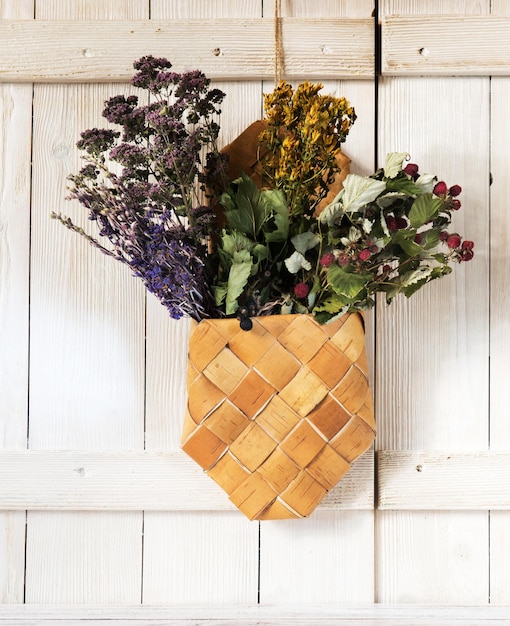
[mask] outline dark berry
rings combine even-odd
[[[241,317],[240,320],[240,328],[245,331],[249,331],[253,328],[253,324],[252,320],[248,317]]]

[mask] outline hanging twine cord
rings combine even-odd
[[[281,5],[281,0],[275,0],[274,30],[275,40],[275,66],[274,68],[275,84],[278,85],[282,79],[284,71],[284,56],[283,39],[282,28]]]

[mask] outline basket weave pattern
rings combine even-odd
[[[250,519],[282,519],[308,516],[328,492],[350,468],[350,464],[372,444],[375,434],[373,406],[368,380],[363,321],[359,313],[344,316],[332,324],[321,326],[307,315],[279,315],[254,318],[252,331],[241,330],[237,319],[204,320],[195,327],[190,338],[188,364],[188,400],[181,447],[225,490],[234,504]]]

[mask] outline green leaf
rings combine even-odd
[[[405,287],[402,291],[406,297],[410,297],[415,293],[428,282],[432,279],[430,277],[426,277],[422,279],[418,281],[417,281],[410,285]]]
[[[350,298],[355,298],[360,291],[363,290],[366,284],[372,277],[372,275],[367,273],[352,273],[348,272],[343,268],[337,265],[333,265],[328,269],[327,278],[329,284],[335,292],[340,295],[344,295]]]
[[[427,281],[429,276],[432,274],[432,268],[427,266],[422,266],[417,269],[413,271],[404,273],[399,278],[399,282],[402,287],[408,287],[417,283],[421,283],[423,281]]]
[[[252,263],[252,259],[249,251],[245,249],[240,249],[242,250],[235,251],[233,255],[233,263],[235,264],[246,263]]]
[[[307,297],[307,310],[310,311],[313,309],[317,296],[316,292],[310,291]]]
[[[364,177],[353,174],[349,174],[344,181],[344,193],[342,199],[343,210],[346,212],[354,212],[366,205],[374,201],[386,188],[386,182],[373,179],[369,177]]]
[[[420,254],[421,250],[421,246],[415,242],[410,240],[404,239],[398,243],[402,249],[408,256],[412,257]]]
[[[421,174],[415,182],[416,186],[420,188],[421,192],[424,193],[432,192],[435,185],[437,181],[437,176],[430,174]]]
[[[331,228],[337,219],[343,215],[344,211],[343,207],[342,200],[344,193],[344,189],[342,189],[333,200],[333,201],[322,210],[319,216],[319,220],[321,223],[325,223]]]
[[[320,242],[320,237],[315,233],[307,231],[293,237],[291,241],[297,251],[304,255],[307,251],[317,246]]]
[[[386,218],[382,209],[381,208],[380,215],[380,222],[383,233],[387,238],[391,237],[391,235],[387,225]]]
[[[221,237],[222,249],[229,255],[233,256],[235,252],[242,250],[247,250],[248,252],[254,247],[254,242],[241,232],[235,231],[228,233],[224,230]]]
[[[360,224],[365,234],[370,234],[372,231],[374,223],[375,222],[365,218],[360,221]]]
[[[305,256],[296,250],[292,255],[285,260],[285,265],[291,274],[295,274],[302,269],[307,270],[311,270],[311,263],[304,257]]]
[[[347,246],[351,243],[353,243],[357,241],[361,238],[361,233],[356,227],[352,226],[351,226],[348,233],[346,237],[341,237],[339,241],[343,244],[341,245]]]
[[[376,199],[376,203],[380,208],[387,209],[391,207],[396,204],[400,206],[402,205],[404,201],[408,198],[408,194],[396,191],[392,191],[381,195]]]
[[[407,255],[411,257],[418,255],[422,250],[421,246],[414,241],[414,238],[416,234],[416,231],[399,230],[395,234],[392,239],[392,243],[398,244]]]
[[[222,284],[214,285],[212,288],[213,295],[215,300],[215,305],[219,307],[225,299],[227,294],[227,287],[226,283],[220,283]]]
[[[435,279],[449,274],[453,271],[451,267],[448,265],[444,265],[442,266],[433,268],[432,275],[431,279]]]
[[[262,244],[256,244],[251,251],[251,253],[257,260],[258,263],[262,260],[269,258],[270,253],[268,247]]]
[[[395,152],[387,154],[385,161],[384,168],[384,176],[387,178],[394,178],[402,169],[403,161],[409,159],[410,154],[406,153]]]
[[[316,274],[313,279],[313,283],[312,287],[310,291],[310,294],[316,294],[320,291],[321,287],[321,283],[319,278]]]
[[[226,303],[226,314],[229,315],[234,314],[238,308],[238,299],[247,283],[251,272],[252,265],[250,257],[250,262],[234,262],[230,269],[227,286]]]
[[[387,284],[380,287],[381,291],[385,292],[386,296],[386,302],[389,304],[395,296],[396,297],[401,291],[401,286],[395,282],[391,284]]]
[[[394,178],[386,182],[386,184],[388,191],[392,191],[405,193],[407,196],[412,195],[418,195],[423,193],[423,189],[419,186],[411,179],[404,175],[403,177]]]
[[[243,174],[240,178],[236,179],[227,192],[220,197],[220,204],[225,207],[225,216],[231,228],[250,236],[255,240],[262,226],[268,218],[269,210],[267,201],[264,200],[255,183],[247,175]]]
[[[440,241],[439,236],[439,231],[436,229],[429,229],[429,230],[422,232],[422,247],[427,250],[430,250],[435,248],[439,245]]]
[[[417,228],[436,217],[443,206],[443,200],[434,196],[430,193],[425,193],[417,198],[410,210],[408,216],[412,227]]]
[[[445,264],[447,262],[446,255],[443,253],[437,253],[431,256],[439,263],[441,264]]]
[[[336,314],[344,309],[350,303],[350,299],[344,296],[337,294],[333,294],[325,299],[318,305],[314,308],[314,312],[326,312],[332,314]]]
[[[269,231],[264,229],[266,242],[271,242],[286,241],[288,237],[289,227],[289,213],[284,194],[281,190],[263,190],[262,195],[264,200],[267,204],[270,210],[271,217],[274,222],[275,228]]]

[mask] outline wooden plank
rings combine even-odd
[[[258,584],[258,556],[259,540],[258,523],[251,522],[238,511],[218,511],[208,507],[206,511],[145,512],[144,528],[143,604],[194,604],[200,602],[208,604],[223,603],[236,604],[249,602],[256,603]]]
[[[142,549],[141,534],[141,514],[134,512],[78,512],[30,511],[28,521],[26,585],[28,603],[45,601],[50,604],[101,603],[133,604],[140,601]]]
[[[25,449],[27,445],[29,330],[29,262],[31,145],[32,87],[28,85],[5,85],[0,85],[0,308],[0,427],[0,448]],[[1,511],[0,516],[0,602],[22,602],[24,583],[25,511]],[[33,15],[33,0],[4,0],[0,7],[0,18],[23,19]]]
[[[81,166],[75,145],[81,131],[98,124],[103,101],[112,94],[112,85],[38,85],[34,86],[33,200],[31,267],[30,450],[78,449],[87,450],[143,449],[144,325],[144,290],[124,269],[48,218],[51,210],[66,212],[81,225],[87,225],[86,210],[75,203],[66,202],[66,177]],[[80,515],[70,512],[28,511],[25,602],[125,602],[138,603],[141,596],[143,518],[140,512],[90,512]],[[148,6],[126,0],[78,0],[69,4],[52,0],[37,0],[36,19],[140,19],[148,17]]]
[[[435,606],[458,605],[460,597],[465,605],[475,605],[489,602],[488,553],[488,512],[474,511],[465,512],[451,511],[380,511],[377,515],[378,576],[377,583],[377,601],[384,603],[424,603]]]
[[[25,520],[26,516],[24,511],[0,511],[0,603],[23,603],[25,543]]]
[[[226,494],[197,465],[181,452],[152,452],[120,451],[116,452],[48,451],[1,451],[0,456],[0,510],[117,510],[180,511],[235,510]],[[372,483],[373,457],[368,452],[356,462],[351,470],[328,495],[321,505],[322,509],[373,509],[373,487]]]
[[[384,510],[510,510],[510,453],[488,451],[484,452],[462,453],[431,451],[384,451],[377,452],[378,480],[378,508]]]
[[[510,596],[510,578],[508,575],[508,564],[510,561],[510,513],[507,511],[490,511],[490,578],[491,582],[490,591],[491,604],[498,605],[506,604]]]
[[[32,88],[27,85],[0,85],[0,126],[1,130],[0,151],[0,340],[1,349],[0,366],[0,447],[26,448],[28,368],[29,286],[30,196],[31,127],[32,103]]]
[[[265,626],[291,624],[295,626],[344,625],[371,626],[393,626],[414,624],[412,626],[479,626],[483,624],[507,624],[510,617],[510,606],[467,606],[433,607],[425,605],[367,605],[361,606],[330,604],[314,604],[299,606],[283,604],[279,606],[235,605],[226,606],[222,603],[197,605],[168,604],[161,606],[88,606],[8,605],[0,606],[0,624],[7,626],[34,626],[44,624],[64,624],[68,626],[126,626],[210,626],[213,622],[224,625]]]
[[[436,173],[450,185],[456,183],[462,186],[462,209],[455,214],[452,230],[476,241],[478,256],[470,265],[455,267],[451,276],[425,287],[410,299],[396,299],[388,308],[381,298],[377,311],[377,389],[378,450],[444,450],[461,453],[487,449],[488,417],[488,333],[489,269],[487,260],[489,215],[488,186],[489,125],[483,122],[473,124],[472,120],[489,120],[489,78],[395,77],[383,75],[379,82],[379,164],[389,151],[407,151],[423,172]],[[377,514],[377,601],[440,604],[484,604],[489,598],[489,527],[487,511],[398,511],[380,510]],[[491,10],[489,0],[380,0],[380,17],[420,14],[419,19],[440,13],[435,22],[440,25],[445,13],[459,12],[459,24],[468,12],[480,19]]]
[[[132,74],[132,62],[148,53],[169,58],[177,71],[199,68],[211,78],[234,80],[257,80],[271,77],[274,72],[274,25],[272,19],[254,18],[223,18],[219,19],[143,20],[34,20],[0,20],[0,38],[3,44],[0,53],[0,81],[23,82],[86,82],[127,81]],[[283,36],[285,52],[285,75],[290,78],[339,78],[344,77],[370,79],[374,76],[373,19],[312,19],[288,19],[283,22]]]
[[[508,34],[510,27],[510,17],[498,15],[387,15],[382,20],[382,75],[403,76],[407,75],[418,76],[430,75],[441,76],[492,76],[510,75],[510,41]]]
[[[510,270],[510,258],[508,254],[508,238],[510,234],[510,222],[507,209],[507,201],[510,191],[510,182],[507,175],[508,151],[510,136],[510,121],[508,117],[508,104],[510,97],[510,78],[494,77],[491,81],[491,149],[490,166],[492,178],[491,193],[491,227],[490,256],[491,260],[490,323],[490,365],[491,377],[490,400],[490,448],[495,451],[508,451],[510,447],[510,423],[508,416],[507,372],[510,371],[510,339],[508,278]],[[510,558],[510,512],[500,511],[490,513],[490,557],[491,603],[504,603],[510,596],[510,578],[508,574],[508,565]],[[491,0],[491,10],[493,14],[503,15],[510,20],[510,3],[506,0]]]
[[[260,600],[262,604],[276,605],[293,601],[297,604],[309,604],[318,602],[338,604],[346,603],[363,604],[374,601],[373,575],[367,576],[374,559],[373,535],[374,529],[373,511],[329,511],[318,508],[309,519],[301,520],[299,524],[293,524],[293,520],[261,524],[261,579]]]

